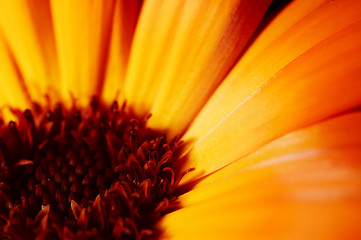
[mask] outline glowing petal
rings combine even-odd
[[[49,5],[48,1],[32,0],[23,1],[18,0],[12,1],[0,1],[0,30],[3,34],[11,51],[24,81],[30,94],[32,99],[41,103],[45,102],[44,94],[48,93],[49,85],[56,82],[57,76],[56,55],[54,49],[54,43]]]
[[[361,50],[361,24],[359,22],[346,28],[329,38],[321,42],[300,56],[284,68],[249,97],[241,103],[225,118],[202,138],[195,143],[189,155],[189,166],[196,167],[195,174],[206,174],[240,158],[275,138],[292,131],[317,122],[334,115],[361,106],[361,82],[359,77],[361,66],[358,54]],[[342,92],[342,99],[338,98]],[[186,176],[191,177],[191,173]]]
[[[274,21],[254,43],[210,99],[192,124],[184,139],[187,140],[201,138],[241,103],[287,64],[319,42],[330,36],[345,27],[361,19],[361,1],[347,1],[342,1],[330,2],[313,11],[321,2],[308,1],[306,5],[304,1],[296,1],[289,6],[283,13],[276,17]],[[304,17],[309,11],[311,13]],[[301,20],[294,16],[302,18]]]
[[[231,186],[232,185],[228,184],[218,189],[213,184],[218,181],[222,181],[226,179],[232,179],[234,175],[251,168],[257,164],[261,165],[271,163],[270,159],[286,160],[288,159],[292,161],[291,156],[299,157],[303,155],[313,153],[320,153],[328,151],[347,149],[360,149],[361,145],[361,117],[361,111],[340,116],[285,135],[261,147],[251,154],[246,156],[210,175],[200,182],[195,188],[195,190],[184,199],[187,204],[192,204],[196,202],[204,200]]]
[[[140,1],[116,1],[116,3],[113,21],[112,32],[109,54],[103,91],[102,95],[104,100],[109,103],[115,100],[117,96],[122,90],[128,60],[131,43],[140,7]]]
[[[274,159],[270,163],[257,166],[235,174],[227,179],[214,183],[211,187],[220,190],[205,200],[188,204],[183,208],[165,216],[162,222],[162,227],[165,231],[165,238],[174,239],[294,239],[357,239],[361,237],[358,221],[361,208],[360,202],[361,198],[361,182],[360,178],[361,170],[359,159],[361,153],[360,149],[341,149],[320,152],[311,151],[304,154],[288,155]],[[188,198],[195,193],[191,191]],[[185,196],[180,199],[184,200]]]
[[[64,99],[69,99],[71,93],[81,105],[87,104],[90,96],[101,93],[102,89],[105,70],[106,59],[108,52],[113,15],[114,0],[105,1],[99,0],[79,0],[75,1],[69,0],[51,0],[51,7],[53,15],[55,36],[56,36],[56,43],[59,59],[59,66],[61,82],[60,90]]]
[[[15,66],[14,65],[14,61],[9,53],[9,51],[4,43],[4,42],[0,34],[0,85],[3,87],[0,87],[0,117],[4,117],[5,121],[8,121],[15,118],[10,114],[9,107],[13,107],[28,108],[30,104],[29,100],[30,96],[28,95],[23,82],[18,78],[20,77]]]
[[[308,15],[313,15],[315,10],[319,11],[319,7],[329,3],[329,0],[317,0],[311,1],[295,0],[292,1],[274,18],[272,20],[262,31],[252,43],[252,47],[246,50],[246,54],[242,55],[241,60],[242,64],[245,64],[252,60],[264,50],[268,45],[274,41],[291,28],[297,23],[301,20],[308,17]]]
[[[262,239],[263,234],[267,234],[267,239],[309,239],[308,234],[316,239],[335,239],[359,236],[361,232],[356,225],[357,213],[361,208],[357,203],[361,198],[361,181],[359,177],[361,172],[361,165],[359,161],[359,156],[361,152],[361,112],[355,112],[326,121],[286,135],[268,144],[249,155],[209,176],[199,183],[195,189],[180,197],[185,208],[165,216],[163,223],[167,235],[172,239],[182,239],[186,234],[196,239],[201,236],[216,239],[232,239],[241,237],[247,239]]]
[[[217,86],[231,67],[250,37],[271,1],[248,1],[240,0],[210,1],[206,0],[202,1],[185,0],[181,1],[145,1],[137,28],[130,57],[129,68],[125,84],[125,98],[134,106],[137,113],[142,114],[151,112],[153,116],[149,121],[149,126],[156,128],[168,128],[173,130],[168,135],[181,133]]]

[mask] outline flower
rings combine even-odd
[[[171,138],[180,133],[186,145],[179,160],[184,162],[179,171],[196,168],[182,179],[181,188],[185,193],[179,197],[182,208],[165,215],[158,224],[163,231],[163,238],[258,239],[359,239],[361,235],[358,225],[361,193],[360,180],[361,131],[360,124],[361,87],[359,54],[361,50],[361,3],[355,0],[331,1],[324,0],[306,1],[294,0],[265,25],[253,41],[249,42],[261,21],[271,2],[234,0],[218,1],[165,1],[145,0],[141,7],[139,1],[82,1],[58,0],[42,1],[0,1],[0,59],[1,103],[4,107],[4,118],[9,118],[9,107],[38,109],[29,102],[36,101],[41,106],[50,106],[59,99],[70,107],[73,102],[83,107],[92,95],[100,96],[108,104],[116,97],[120,103],[125,99],[139,117],[153,113],[146,126],[166,133]],[[45,206],[40,217],[46,223],[49,209]]]

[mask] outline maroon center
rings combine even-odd
[[[164,134],[147,129],[144,120],[137,119],[126,109],[125,104],[119,109],[116,101],[107,109],[97,98],[93,98],[89,108],[68,110],[57,104],[54,110],[42,114],[40,110],[35,117],[29,109],[19,116],[19,123],[10,122],[7,127],[3,124],[0,128],[0,229],[2,238],[21,239],[74,239],[80,237],[86,239],[145,239],[154,238],[161,233],[156,227],[156,223],[164,214],[180,207],[175,194],[180,178],[187,172],[179,173],[174,170],[179,153],[181,142],[176,139],[168,142]]]

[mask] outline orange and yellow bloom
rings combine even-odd
[[[126,101],[138,117],[144,117],[151,113],[147,127],[165,132],[171,138],[179,134],[186,143],[180,159],[185,163],[179,171],[196,168],[182,179],[183,188],[194,187],[179,197],[183,207],[164,216],[158,225],[164,232],[161,237],[168,239],[202,238],[221,239],[361,239],[361,231],[358,225],[361,206],[361,126],[361,64],[359,57],[361,50],[361,2],[354,0],[338,0],[292,1],[264,25],[264,16],[272,1],[218,0],[190,0],[100,1],[19,0],[15,1],[0,1],[0,102],[5,121],[17,118],[15,109],[35,109],[34,102],[48,109],[60,101],[69,108],[73,104],[84,107],[94,94],[107,103]]]

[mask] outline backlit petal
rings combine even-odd
[[[261,35],[241,59],[232,71],[210,99],[192,124],[184,139],[196,139],[202,137],[255,91],[286,65],[308,49],[346,26],[351,24],[361,19],[361,1],[345,1],[327,3],[315,10],[314,8],[322,3],[315,1],[308,1],[306,5],[304,1],[296,1],[289,6],[282,14],[276,17],[274,21]],[[313,9],[310,14],[300,20],[294,17],[296,16],[303,17],[306,13],[300,14],[304,11],[308,12]]]
[[[235,174],[259,163],[263,163],[271,159],[281,159],[285,156],[293,156],[301,155],[308,152],[314,152],[331,151],[337,149],[345,149],[354,148],[356,149],[361,147],[361,120],[361,112],[359,111],[337,117],[299,130],[285,135],[261,147],[251,154],[246,156],[223,168],[207,177],[198,184],[195,188],[195,193],[189,194],[189,200],[186,196],[185,201],[189,204],[203,200],[218,192],[223,190],[214,188],[214,186],[210,187],[215,182],[230,178]],[[228,188],[225,185],[222,189]]]
[[[304,129],[291,133],[266,145],[250,155],[222,169],[206,178],[191,191],[181,197],[184,208],[166,216],[162,224],[166,230],[166,235],[173,239],[181,239],[188,235],[196,239],[202,236],[214,239],[222,238],[231,239],[239,238],[252,239],[263,239],[264,235],[268,239],[356,239],[361,233],[357,225],[358,212],[361,208],[358,203],[361,199],[360,189],[361,183],[359,176],[361,172],[361,165],[358,160],[361,152],[361,128],[359,124],[361,120],[361,112],[356,112],[332,119]]]
[[[213,171],[247,154],[273,139],[292,131],[317,122],[329,117],[358,107],[361,103],[361,83],[360,79],[361,63],[358,58],[361,45],[359,39],[361,35],[361,25],[359,21],[318,44],[300,56],[284,68],[249,97],[241,103],[225,118],[202,138],[195,143],[189,155],[189,164],[197,169],[196,174],[205,174]],[[340,100],[340,93],[343,94]]]
[[[9,53],[9,50],[5,44],[0,33],[0,97],[0,116],[5,118],[5,122],[15,118],[10,114],[9,107],[18,108],[29,108],[30,102],[29,103],[30,97],[27,93],[26,86],[19,77],[20,77],[14,64],[14,60]]]
[[[109,103],[115,100],[117,96],[123,89],[123,85],[130,49],[137,20],[140,8],[140,1],[133,0],[135,1],[116,1],[115,6],[112,29],[110,46],[105,78],[104,87],[102,94],[104,100]]]
[[[153,116],[149,121],[149,126],[162,129],[171,129],[170,136],[181,133],[217,86],[231,67],[250,37],[266,10],[270,2],[269,0],[253,1],[237,0],[215,1],[204,0],[200,1],[184,0],[180,1],[145,1],[137,28],[131,53],[128,71],[125,84],[125,98],[135,109],[138,114],[142,114],[151,112]]]
[[[106,58],[108,53],[110,36],[112,24],[115,0],[104,1],[100,0],[79,0],[75,1],[69,0],[51,0],[51,9],[52,9],[57,50],[59,59],[59,67],[61,83],[59,89],[64,99],[69,100],[71,95],[75,97],[78,103],[82,105],[88,103],[89,97],[95,94],[100,94],[102,90],[105,70]]]
[[[225,187],[225,190],[203,201],[192,204],[165,216],[162,222],[162,226],[165,230],[165,236],[171,239],[285,239],[357,239],[361,237],[358,221],[361,208],[360,179],[361,169],[359,161],[361,149],[343,149],[338,151],[312,152],[304,154],[285,156],[281,159],[276,159],[268,165],[257,166],[244,172],[236,173],[233,178],[216,183],[214,187],[218,188]],[[232,184],[232,188],[227,188],[228,184]],[[238,184],[233,184],[234,180]]]
[[[32,99],[45,104],[45,99],[44,95],[49,92],[49,86],[56,82],[58,77],[53,35],[49,4],[47,0],[42,1],[38,0],[28,0],[24,1],[18,0],[12,1],[0,1],[0,31],[2,32],[16,63]]]

